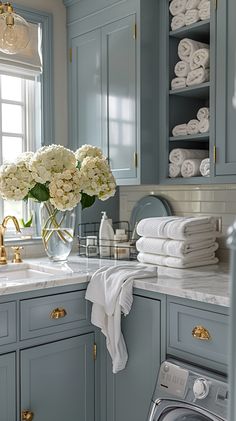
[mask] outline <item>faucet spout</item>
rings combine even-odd
[[[11,221],[13,222],[17,232],[21,232],[19,224],[16,217],[15,216],[11,216],[9,215],[4,218],[2,223],[0,225],[0,265],[4,265],[7,264],[7,259],[6,250],[4,244],[4,237],[8,222]]]

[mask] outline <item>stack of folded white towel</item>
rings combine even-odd
[[[208,44],[202,43],[186,38],[184,38],[179,42],[178,47],[178,55],[180,59],[176,64],[174,70],[176,77],[172,79],[171,84],[171,89],[181,89],[187,86],[192,86],[203,83],[209,81],[210,73],[209,67],[210,65],[210,52]]]
[[[200,168],[202,165],[202,171],[206,172],[208,168],[206,164],[209,160],[208,156],[209,152],[206,150],[199,150],[191,149],[175,148],[170,152],[169,157],[169,177],[172,178],[181,177],[187,178],[204,175],[205,176],[209,175],[201,172]],[[204,160],[206,162],[203,164]],[[210,168],[210,162],[209,165]]]
[[[172,0],[170,3],[169,9],[172,16],[171,27],[173,31],[181,28],[185,26],[191,25],[201,20],[206,20],[210,18],[210,0]]]
[[[165,266],[176,268],[186,268],[209,265],[218,263],[218,258],[215,257],[215,252],[218,248],[218,244],[216,241],[216,226],[215,219],[210,217],[173,217],[165,217],[147,218],[140,221],[137,226],[137,232],[140,237],[136,244],[138,252],[138,260],[143,263],[148,263],[156,265]]]
[[[173,137],[192,135],[207,133],[209,132],[210,124],[210,115],[209,108],[207,107],[203,107],[198,110],[197,115],[197,119],[192,119],[187,123],[180,124],[175,126],[172,131]]]

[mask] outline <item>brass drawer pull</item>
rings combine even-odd
[[[33,412],[28,410],[24,410],[23,412],[22,410],[21,416],[21,420],[24,421],[32,421],[34,417],[34,413]]]
[[[51,319],[57,319],[64,318],[67,314],[66,310],[62,308],[58,308],[54,309],[51,313],[50,316]]]
[[[192,336],[197,339],[200,340],[210,341],[212,339],[210,334],[208,330],[204,327],[200,325],[196,326],[195,326],[192,331]]]

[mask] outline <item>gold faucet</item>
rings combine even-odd
[[[6,249],[4,245],[4,237],[7,225],[7,223],[11,220],[14,224],[17,232],[21,232],[19,224],[15,216],[6,216],[3,220],[3,221],[0,225],[0,265],[4,265],[7,264],[7,258]]]

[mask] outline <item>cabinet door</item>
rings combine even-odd
[[[134,32],[135,24],[135,16],[131,15],[106,26],[102,30],[102,82],[104,123],[107,140],[109,153],[109,158],[113,173],[116,179],[127,179],[136,177],[136,160],[135,156],[137,145],[136,108],[136,44]]]
[[[8,354],[0,356],[0,421],[12,421],[16,420],[16,388],[15,384],[16,380],[15,365],[15,353],[10,353],[12,354]]]
[[[21,410],[33,411],[34,415],[34,421],[50,421],[54,420],[59,421],[71,420],[76,421],[94,421],[94,365],[93,354],[94,334],[81,335],[82,336],[59,341],[54,343],[48,344],[21,351],[21,379],[22,383],[21,400]]]
[[[216,145],[217,149],[216,154],[216,175],[236,174],[236,144],[235,140],[236,126],[236,111],[233,107],[232,100],[234,90],[235,68],[235,51],[236,29],[235,21],[236,11],[236,4],[235,0],[228,0],[217,2],[217,35],[216,39],[217,51],[216,55],[217,59],[216,68]]]
[[[108,356],[107,381],[107,421],[122,421],[126,420],[133,421],[143,421],[147,419],[149,409],[160,364],[160,334],[161,330],[160,311],[160,302],[156,300],[135,296],[132,308],[130,314],[122,319],[122,328],[128,351],[129,358],[126,368],[113,376],[110,358]]]
[[[70,88],[71,92],[71,101],[72,101],[70,117],[71,121],[71,140],[75,148],[79,147],[84,144],[90,144],[94,146],[103,147],[102,143],[101,122],[102,121],[101,110],[101,31],[98,29],[72,39],[71,43],[72,51],[71,76]]]

